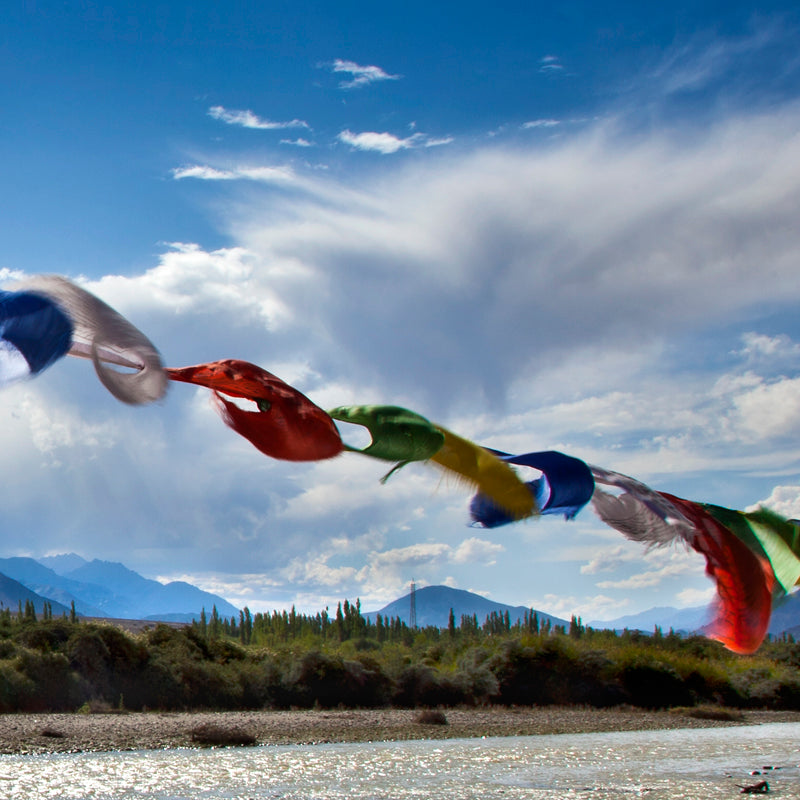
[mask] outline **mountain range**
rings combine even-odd
[[[199,617],[204,608],[209,617],[214,606],[222,617],[238,616],[239,610],[224,599],[185,582],[177,581],[164,584],[144,577],[119,563],[98,560],[88,561],[74,554],[38,559],[23,557],[0,558],[0,577],[11,583],[0,582],[0,604],[16,610],[19,603],[31,599],[39,613],[45,600],[51,601],[55,616],[71,609],[72,603],[80,616],[146,620],[189,621]]]
[[[680,633],[701,632],[711,620],[712,614],[707,606],[678,609],[670,607],[655,607],[639,613],[610,620],[591,620],[587,624],[592,627],[619,630],[628,629],[652,633],[657,625],[664,633],[671,629]],[[784,598],[772,611],[768,633],[775,637],[785,633],[796,637],[800,636],[800,591]]]
[[[56,617],[69,612],[73,604],[78,615],[89,617],[179,622],[188,622],[199,617],[203,609],[209,617],[214,606],[222,617],[238,617],[239,610],[223,598],[182,581],[176,581],[165,584],[144,577],[120,563],[86,559],[73,553],[36,559],[25,557],[0,558],[0,606],[14,610],[31,600],[38,615],[42,612],[45,602],[49,602]],[[535,609],[496,602],[474,593],[445,586],[427,586],[415,590],[416,623],[420,627],[433,626],[447,628],[451,608],[458,626],[462,616],[476,617],[480,626],[490,614],[506,615],[512,624],[534,611],[540,622],[568,626],[568,621]],[[583,620],[595,629],[636,630],[651,634],[657,626],[666,633],[671,629],[681,633],[702,632],[711,616],[707,607],[683,608],[657,607],[639,613],[608,620]],[[800,592],[788,597],[773,610],[769,633],[775,635],[786,633],[800,638]],[[379,613],[384,619],[397,618],[409,624],[412,598],[409,593],[378,610],[363,614],[373,622]]]

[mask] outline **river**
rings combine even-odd
[[[767,779],[772,797],[800,798],[800,723],[778,723],[727,728],[449,740],[211,749],[207,750],[177,749],[172,750],[21,756],[0,756],[0,796],[5,800],[211,800],[408,800],[456,800],[585,798],[589,800],[644,798],[651,800],[705,800],[738,796],[741,787]]]

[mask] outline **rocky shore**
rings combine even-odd
[[[447,709],[437,720],[434,713],[427,722],[419,711],[391,709],[367,710],[316,710],[174,713],[142,712],[0,715],[0,754],[17,754],[179,748],[234,744],[304,744],[311,743],[456,738],[710,727],[773,722],[800,722],[800,712],[747,711],[727,719],[698,718],[695,710],[649,711],[632,708],[602,709],[567,707],[506,708],[505,707]]]

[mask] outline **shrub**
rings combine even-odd
[[[365,707],[385,704],[389,683],[379,666],[367,657],[357,661],[346,661],[337,655],[330,655],[313,650],[306,653],[291,669],[284,683],[285,695],[282,702],[307,707],[317,705],[327,708],[342,704]]]
[[[671,709],[672,713],[678,714],[696,719],[738,722],[744,720],[744,716],[741,711],[734,709],[704,705],[695,707],[678,707]]]
[[[32,679],[16,670],[11,662],[0,662],[0,712],[5,713],[17,711],[28,706],[29,700],[35,693],[35,685]]]
[[[72,710],[81,704],[85,698],[81,692],[80,683],[75,673],[70,670],[69,662],[65,655],[58,653],[42,653],[31,650],[24,650],[15,659],[15,668],[33,683],[32,693],[22,700],[19,710],[34,711],[53,711]]]
[[[449,724],[446,716],[443,711],[436,709],[426,709],[419,713],[416,719],[417,724],[434,725],[441,725],[445,726]]]
[[[57,619],[39,622],[31,625],[27,624],[19,630],[15,638],[19,643],[28,648],[38,650],[42,652],[54,652],[59,650],[72,635],[75,625],[64,619]]]
[[[209,724],[204,724],[192,729],[191,738],[193,742],[206,746],[249,746],[257,744],[257,737],[251,733],[236,727],[226,727]]]
[[[620,676],[623,687],[633,705],[651,709],[664,708],[679,705],[691,705],[693,700],[690,690],[674,669],[665,664],[655,662],[649,663],[632,664],[623,668]]]
[[[395,682],[395,688],[392,698],[393,705],[411,708],[421,706],[453,706],[464,702],[464,691],[453,677],[443,675],[429,665],[421,664],[412,664],[403,669]]]
[[[489,663],[499,682],[499,701],[508,705],[527,705],[568,704],[577,702],[575,676],[582,673],[577,657],[577,653],[569,640],[555,637],[547,637],[537,646],[524,646],[517,640],[508,641]]]

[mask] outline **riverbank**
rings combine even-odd
[[[481,737],[713,727],[771,722],[800,722],[800,712],[745,711],[735,720],[699,719],[687,711],[650,711],[628,707],[605,709],[567,707],[493,708],[462,708],[445,710],[446,724],[422,723],[419,711],[391,709],[365,710],[309,710],[230,712],[145,713],[0,714],[0,754],[27,754],[197,747],[215,741],[266,745]]]

